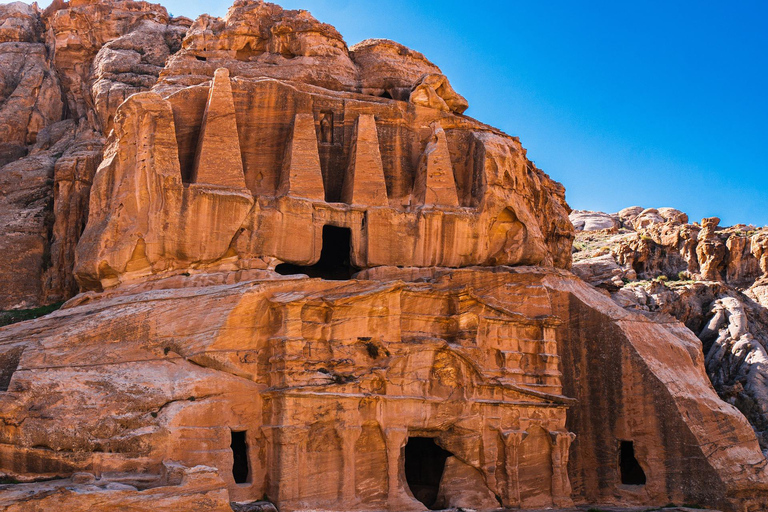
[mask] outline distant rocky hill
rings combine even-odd
[[[652,317],[669,314],[682,322],[702,341],[708,375],[720,396],[743,412],[754,428],[764,450],[768,447],[768,281],[768,229],[745,224],[721,228],[719,218],[705,218],[699,223],[690,223],[687,215],[673,208],[646,209],[632,206],[613,214],[575,210],[569,215],[577,231],[573,252],[574,261],[573,270],[579,277],[609,293],[615,302],[628,309],[643,312]]]

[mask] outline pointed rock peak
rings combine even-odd
[[[386,186],[375,118],[372,114],[361,114],[357,120],[354,138],[351,146],[349,163],[342,190],[342,201],[349,204],[356,204],[370,206],[388,206],[388,200]]]
[[[318,150],[317,138],[314,118],[313,114],[296,114],[293,126],[293,131],[288,143],[283,163],[278,195],[287,195],[320,201],[325,199],[324,186]]]
[[[445,132],[439,123],[433,123],[432,128],[433,132],[421,158],[418,171],[414,185],[414,198],[416,203],[422,205],[451,206],[455,207],[459,205],[452,164]]]
[[[195,164],[194,182],[224,187],[241,189],[246,187],[237,127],[236,117],[229,72],[226,68],[218,68],[215,73],[209,93],[206,109],[202,123]]]

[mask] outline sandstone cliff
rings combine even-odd
[[[170,17],[163,6],[126,0],[111,2],[58,0],[43,12],[20,2],[0,6],[0,59],[3,63],[2,144],[0,151],[0,199],[3,213],[0,245],[10,257],[0,267],[1,280],[9,284],[9,292],[0,297],[0,310],[30,308],[67,299],[79,290],[73,274],[75,247],[86,225],[91,185],[120,104],[131,94],[155,88],[164,98],[190,85],[201,85],[195,97],[200,99],[217,68],[227,68],[232,77],[272,78],[321,87],[325,89],[388,98],[449,113],[466,111],[467,101],[455,92],[437,67],[419,53],[387,40],[367,40],[350,49],[335,29],[316,20],[306,11],[285,11],[278,6],[261,2],[238,1],[223,19],[202,16],[196,21]],[[553,256],[560,266],[568,267],[569,232],[562,189],[536,169],[533,180],[543,189],[532,200],[542,204],[550,222],[522,220],[554,241]],[[174,110],[175,122],[192,123],[179,129],[181,173],[188,172],[188,140],[197,141],[203,109],[196,105]],[[462,154],[473,141],[457,140],[447,131],[454,166],[465,166]],[[274,186],[276,176],[249,176],[249,188],[256,193]],[[471,191],[482,184],[458,183],[461,204],[476,202],[481,193]],[[409,183],[396,183],[386,176],[391,201],[399,201]],[[275,144],[283,144],[292,119],[271,129],[279,137]],[[334,129],[331,118],[324,125],[325,134],[351,129],[339,118]],[[322,155],[324,167],[330,158],[335,166],[347,155],[339,155],[333,149]],[[408,159],[407,155],[384,153],[383,159]],[[254,165],[265,164],[264,157],[258,157]],[[177,98],[185,102],[192,90]],[[395,137],[412,137],[406,133],[397,133]],[[523,154],[523,173],[527,163]],[[244,156],[247,173],[249,160]]]
[[[102,157],[104,138],[110,131],[115,109],[129,94],[152,88],[169,54],[177,50],[190,21],[171,20],[163,7],[145,2],[119,1],[112,3],[93,1],[56,2],[43,12],[22,2],[0,5],[0,64],[2,85],[0,92],[0,207],[3,228],[0,232],[0,246],[8,256],[0,266],[0,281],[7,284],[8,292],[0,296],[0,310],[29,308],[68,299],[79,290],[72,273],[75,247],[87,220],[91,182]]]
[[[633,207],[612,215],[596,212],[575,212],[570,215],[575,225],[583,230],[576,235],[574,272],[588,282],[607,290],[621,306],[655,315],[671,315],[682,322],[702,340],[709,377],[722,398],[738,407],[751,422],[765,451],[768,447],[768,358],[766,354],[768,325],[768,229],[751,226],[720,227],[718,218],[707,218],[698,223],[689,224],[687,215],[671,208],[649,209]]]
[[[140,2],[55,1],[45,12],[19,3],[0,10],[4,142],[0,149],[0,244],[7,256],[0,268],[0,309],[20,309],[68,299],[60,311],[0,329],[0,505],[8,510],[236,510],[417,511],[446,508],[550,508],[592,503],[659,506],[674,502],[716,506],[729,511],[754,512],[768,505],[768,465],[759,445],[761,360],[751,310],[723,295],[699,338],[671,317],[644,317],[650,298],[629,312],[571,273],[573,230],[563,187],[530,163],[520,141],[464,115],[469,104],[426,56],[388,40],[367,40],[349,48],[339,32],[303,11],[288,11],[267,2],[237,0],[225,17],[171,18],[161,6]],[[581,226],[658,231],[629,240],[616,255],[576,264],[576,273],[621,295],[625,280],[680,270],[729,283],[749,283],[766,272],[761,234],[725,240],[713,220],[699,229],[674,210],[583,217]],[[711,386],[713,345],[729,370]],[[677,316],[689,323],[699,321],[704,299]],[[722,390],[747,369],[746,385],[726,397]],[[767,295],[756,283],[749,291],[760,301]]]

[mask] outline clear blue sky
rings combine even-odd
[[[336,26],[350,45],[370,37],[391,38],[423,53],[444,70],[456,90],[469,99],[469,115],[519,137],[534,163],[566,186],[568,203],[574,208],[614,211],[633,204],[648,207],[673,206],[689,213],[691,220],[720,215],[723,224],[750,223],[768,226],[768,2],[762,0],[696,1],[487,0],[483,2],[391,0],[282,0],[283,7],[308,9],[320,20]],[[164,4],[173,15],[224,14],[231,1],[164,0]]]

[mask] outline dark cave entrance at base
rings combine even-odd
[[[625,485],[646,485],[646,476],[642,468],[634,455],[634,443],[631,441],[620,441],[619,454],[619,466],[621,483]]]
[[[311,278],[319,278],[329,280],[349,280],[357,270],[351,264],[351,229],[327,225],[323,227],[321,256],[316,264],[309,266],[303,266],[284,263],[276,266],[275,271],[282,275],[306,274]]]
[[[233,454],[233,463],[232,472],[236,484],[249,483],[249,476],[248,451],[246,437],[246,431],[231,431],[231,447]]]
[[[432,437],[410,437],[405,447],[405,473],[407,483],[415,498],[432,510],[437,500],[440,484],[447,459],[452,453],[438,446]]]

